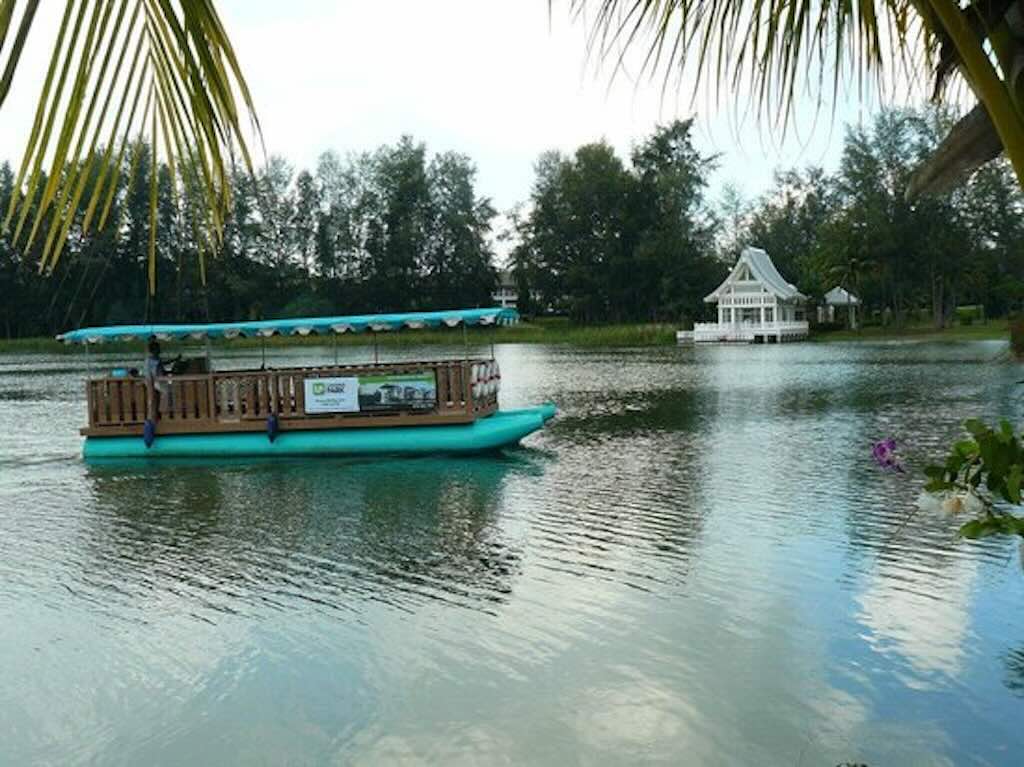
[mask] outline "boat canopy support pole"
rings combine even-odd
[[[334,365],[336,368],[338,365],[338,332],[332,332],[333,345]]]
[[[468,350],[468,333],[466,323],[464,320],[462,323],[462,332],[464,347],[464,360],[468,361],[469,357]]]
[[[373,338],[374,356],[374,365],[379,364],[379,353],[378,346],[377,331],[372,331]]]
[[[208,334],[205,338],[205,343],[206,365],[208,374],[213,372],[212,363],[211,346],[211,342]]]
[[[262,335],[260,336],[261,342],[261,370],[266,370],[266,338]]]

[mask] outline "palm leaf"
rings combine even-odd
[[[937,97],[943,94],[951,70],[972,89],[990,119],[997,143],[1010,159],[1019,178],[1024,184],[1024,75],[1018,62],[1024,59],[1024,44],[1007,21],[1011,0],[978,0],[964,7],[956,0],[569,0],[570,14],[590,25],[587,37],[590,55],[615,60],[615,73],[622,68],[627,48],[645,46],[640,70],[650,76],[663,69],[665,89],[671,76],[691,75],[694,100],[700,91],[709,91],[718,102],[724,93],[732,92],[737,112],[752,106],[764,125],[786,131],[793,119],[796,100],[807,93],[816,95],[819,110],[830,99],[833,112],[843,90],[853,86],[861,96],[871,87],[881,93],[934,80]],[[953,155],[949,147],[970,146],[955,135],[918,175],[914,194],[948,189],[949,179],[969,175],[990,152]]]
[[[17,65],[38,6],[39,0],[29,0],[20,22],[14,44],[0,78],[0,105],[1,107],[9,91],[15,70]],[[0,54],[3,54],[4,45],[9,31],[17,4],[17,0],[0,0]]]
[[[151,153],[149,166],[150,226],[148,283],[151,294],[156,288],[156,179],[162,165],[168,168],[175,202],[179,180],[204,209],[213,243],[219,242],[230,199],[226,158],[237,149],[250,173],[253,165],[246,135],[261,136],[253,101],[230,41],[211,0],[67,0],[59,28],[51,32],[35,30],[36,35],[52,34],[52,50],[16,179],[21,194],[14,195],[1,223],[26,254],[43,238],[39,269],[52,272],[63,252],[77,210],[84,208],[82,230],[105,226],[117,195],[129,144],[146,142]],[[38,0],[0,0],[0,107],[20,66],[22,49],[35,19]],[[130,151],[132,174],[140,159],[140,148]],[[12,30],[17,30],[9,49],[5,45]]]

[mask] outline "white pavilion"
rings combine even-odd
[[[779,273],[767,252],[759,248],[747,247],[743,251],[729,275],[716,290],[705,297],[704,302],[718,304],[718,323],[696,323],[691,337],[694,342],[723,342],[776,343],[806,338],[810,328],[804,316],[805,297]]]
[[[818,308],[819,322],[835,322],[837,317],[837,309],[846,309],[845,315],[846,323],[850,329],[857,329],[858,325],[857,316],[857,308],[861,303],[859,298],[842,287],[837,285],[824,295],[824,305]]]

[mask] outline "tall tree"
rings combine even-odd
[[[768,251],[782,274],[795,282],[800,290],[809,296],[820,298],[832,285],[828,283],[837,279],[855,289],[853,274],[843,278],[826,274],[820,268],[822,230],[835,206],[832,180],[819,167],[802,170],[776,171],[774,185],[761,199],[750,216],[745,238],[746,242]]]
[[[489,200],[477,198],[474,191],[475,167],[467,156],[452,152],[437,155],[431,162],[428,171],[431,211],[430,234],[423,264],[426,281],[434,305],[452,307],[458,304],[485,305],[489,303],[496,277],[492,263],[493,255],[487,238],[491,230],[491,222],[496,213]]]
[[[625,166],[606,143],[583,145],[570,158],[553,151],[542,155],[537,164],[530,211],[518,220],[520,242],[513,252],[514,271],[544,307],[564,309],[580,321],[613,321],[693,316],[701,312],[701,298],[722,275],[722,268],[713,255],[714,220],[704,198],[707,179],[716,159],[702,155],[691,145],[691,121],[678,121],[658,129],[632,152],[632,167]]]
[[[652,296],[656,297],[656,310],[649,315],[652,319],[660,313],[672,318],[683,317],[691,321],[701,310],[701,300],[717,283],[722,274],[721,265],[714,260],[714,234],[717,223],[705,199],[708,176],[717,165],[717,157],[702,155],[692,144],[693,119],[661,126],[634,150],[632,160],[638,184],[637,208],[634,215],[643,222],[637,245],[637,271],[649,278],[645,287],[633,295],[638,310]]]

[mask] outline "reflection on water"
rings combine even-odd
[[[281,609],[340,609],[358,612],[360,600],[378,600],[408,610],[429,599],[486,610],[504,601],[523,554],[514,540],[507,540],[495,522],[508,474],[523,479],[540,474],[544,462],[526,451],[508,459],[488,457],[463,460],[419,459],[383,462],[337,461],[253,462],[204,466],[195,462],[170,467],[120,462],[104,467],[88,466],[87,477],[96,511],[83,551],[82,572],[103,573],[106,585],[117,584],[119,596],[131,601],[153,592],[185,590],[206,610],[232,613],[269,606]]]
[[[1024,697],[1024,645],[1019,648],[1008,652],[1005,657],[1006,669],[1006,686],[1017,695]]]
[[[1024,582],[1015,543],[958,541],[955,520],[911,514],[918,486],[915,473],[956,435],[963,417],[1021,416],[1020,366],[1001,361],[1002,345],[982,343],[582,351],[565,348],[500,346],[505,408],[555,400],[561,416],[517,450],[477,459],[239,461],[84,465],[79,458],[83,371],[130,359],[0,357],[0,731],[0,764],[379,763],[1014,764],[1024,744],[1018,724],[1024,714]],[[884,435],[900,440],[911,475],[882,474],[870,463],[869,445]],[[313,362],[317,349],[278,350],[276,365]],[[223,368],[253,363],[244,350],[223,360]],[[353,362],[364,350],[341,350]]]

